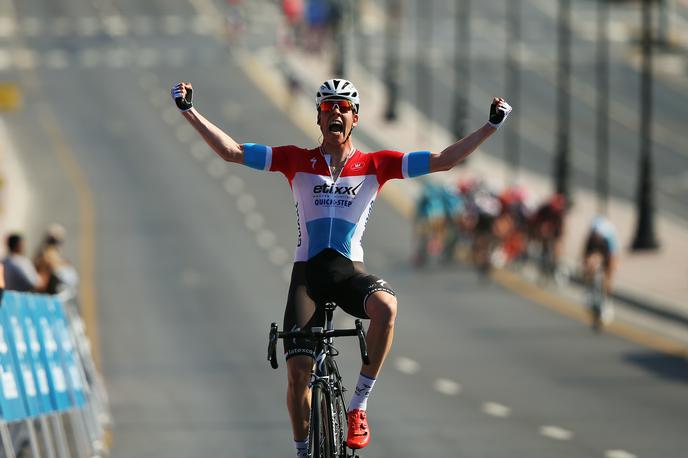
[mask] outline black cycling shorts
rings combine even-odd
[[[366,309],[367,297],[378,291],[384,291],[395,296],[395,293],[385,281],[376,276],[365,273],[363,263],[354,262],[332,249],[326,249],[306,262],[295,262],[293,266],[287,302],[284,316],[283,329],[288,331],[323,326],[325,321],[324,303],[333,302],[347,313],[358,318],[369,319]],[[283,339],[286,360],[295,355],[304,355],[314,357],[314,344],[304,339]]]

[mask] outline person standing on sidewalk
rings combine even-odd
[[[284,329],[308,328],[323,325],[325,315],[320,304],[332,300],[349,315],[370,320],[367,336],[370,364],[361,366],[359,378],[348,411],[348,447],[358,449],[369,445],[370,435],[367,420],[367,403],[383,363],[391,348],[397,311],[397,300],[393,289],[383,279],[365,272],[361,241],[375,198],[385,182],[391,179],[403,179],[451,169],[473,152],[501,126],[512,109],[503,98],[493,98],[488,121],[482,127],[439,152],[421,151],[406,153],[388,150],[366,153],[355,149],[351,135],[359,121],[360,98],[358,91],[350,81],[334,78],[322,83],[315,95],[316,120],[322,136],[322,143],[314,148],[302,148],[291,145],[274,147],[251,143],[239,143],[204,117],[192,105],[192,83],[181,82],[172,87],[171,95],[182,114],[218,156],[227,161],[246,165],[255,169],[283,173],[290,184],[296,205],[298,238],[284,319]],[[297,456],[304,457],[308,455],[309,381],[315,358],[313,343],[296,339],[284,341],[288,372],[287,406],[290,413]]]
[[[31,292],[40,289],[41,284],[39,275],[30,259],[24,254],[25,250],[25,245],[23,236],[18,233],[11,233],[7,238],[7,256],[3,259],[2,264],[4,268],[4,281],[7,289],[22,292]]]

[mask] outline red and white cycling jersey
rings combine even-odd
[[[387,150],[368,153],[355,150],[347,160],[338,178],[334,181],[327,162],[319,148],[305,149],[290,145],[275,147],[249,143],[244,145],[244,164],[255,169],[282,172],[290,183],[296,207],[298,226],[298,237],[294,261],[307,261],[326,248],[334,249],[353,261],[363,261],[362,237],[376,197],[387,180],[414,177],[429,173],[429,151],[405,153]]]

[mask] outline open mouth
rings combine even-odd
[[[329,124],[328,127],[329,132],[334,133],[342,133],[344,128],[342,121],[338,119],[334,119],[336,120],[332,120]]]

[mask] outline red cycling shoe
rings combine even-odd
[[[355,409],[347,413],[348,421],[348,425],[347,446],[352,449],[360,449],[365,447],[369,444],[370,436],[366,413],[365,410]]]

